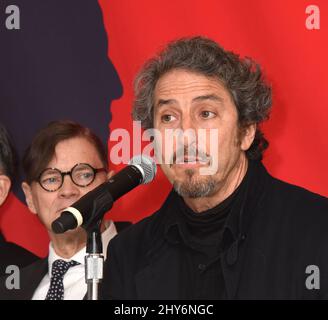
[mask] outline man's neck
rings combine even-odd
[[[245,155],[242,155],[241,157],[222,183],[219,189],[214,195],[209,197],[191,198],[184,198],[186,205],[190,207],[194,212],[203,212],[212,208],[218,205],[231,195],[238,187],[242,181],[247,171],[248,165],[248,161]]]
[[[73,257],[77,253],[86,246],[87,240],[87,234],[84,229],[80,228],[79,230],[76,230],[62,234],[49,233],[50,238],[54,249],[57,255],[65,259],[69,259]],[[103,221],[100,227],[101,234],[106,228],[105,221]]]
[[[79,251],[86,246],[86,234],[81,232],[80,233],[76,233],[71,235],[50,235],[51,240],[53,248],[57,255],[65,259],[69,259],[73,257]]]

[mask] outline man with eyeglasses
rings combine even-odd
[[[51,123],[37,134],[26,151],[23,160],[23,167],[25,174],[25,181],[22,185],[28,207],[32,213],[36,214],[48,232],[50,240],[48,257],[26,268],[21,271],[21,288],[7,293],[5,298],[13,299],[54,300],[79,300],[85,297],[87,290],[87,286],[85,282],[85,272],[84,259],[86,252],[85,246],[87,238],[86,231],[80,227],[62,234],[55,234],[51,228],[52,222],[58,217],[65,208],[71,205],[84,195],[108,179],[112,174],[108,169],[107,156],[103,145],[98,137],[88,129],[76,123],[68,121],[57,121]],[[115,225],[112,221],[103,221],[101,226],[104,257],[109,242],[117,233]]]

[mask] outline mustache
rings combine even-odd
[[[211,161],[211,156],[204,151],[200,150],[195,149],[197,148],[185,146],[182,148],[180,148],[176,151],[174,153],[171,159],[170,164],[172,165],[176,163],[182,163],[184,162],[186,157],[190,157],[196,159],[193,161],[206,162]]]

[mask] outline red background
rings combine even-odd
[[[109,41],[109,55],[121,79],[124,90],[122,98],[113,102],[112,106],[113,118],[110,128],[126,128],[131,131],[132,125],[130,115],[133,96],[132,86],[133,78],[144,62],[170,40],[188,35],[205,35],[217,41],[225,48],[236,52],[243,56],[250,56],[260,63],[273,87],[273,111],[270,120],[263,127],[270,144],[264,162],[271,174],[285,181],[302,186],[314,192],[328,196],[328,171],[326,167],[328,156],[328,144],[326,140],[328,119],[327,103],[328,99],[328,58],[327,40],[328,36],[328,2],[324,0],[314,2],[302,0],[293,1],[273,0],[193,0],[166,1],[162,0],[99,0],[102,10]],[[7,239],[15,242],[41,256],[46,256],[48,247],[48,236],[35,216],[11,194],[7,202],[0,210],[1,228]],[[115,220],[129,220],[135,222],[155,211],[162,203],[170,187],[160,171],[155,182],[148,186],[139,187],[118,201],[108,216]],[[305,26],[306,15],[305,8],[312,3],[320,7],[320,30],[307,30]]]

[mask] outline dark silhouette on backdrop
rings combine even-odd
[[[122,86],[116,70],[108,57],[108,44],[101,11],[97,0],[72,0],[68,1],[48,0],[21,0],[9,1],[1,1],[0,8],[0,37],[1,41],[0,60],[0,118],[12,136],[20,158],[36,132],[52,120],[70,119],[90,128],[106,143],[108,136],[108,125],[111,120],[110,106],[111,100],[119,98],[122,94]],[[20,30],[8,30],[5,26],[5,20],[8,16],[5,12],[5,8],[12,3],[20,8]],[[22,176],[19,172],[18,182],[14,186],[14,191],[20,200],[24,199],[20,187]]]

